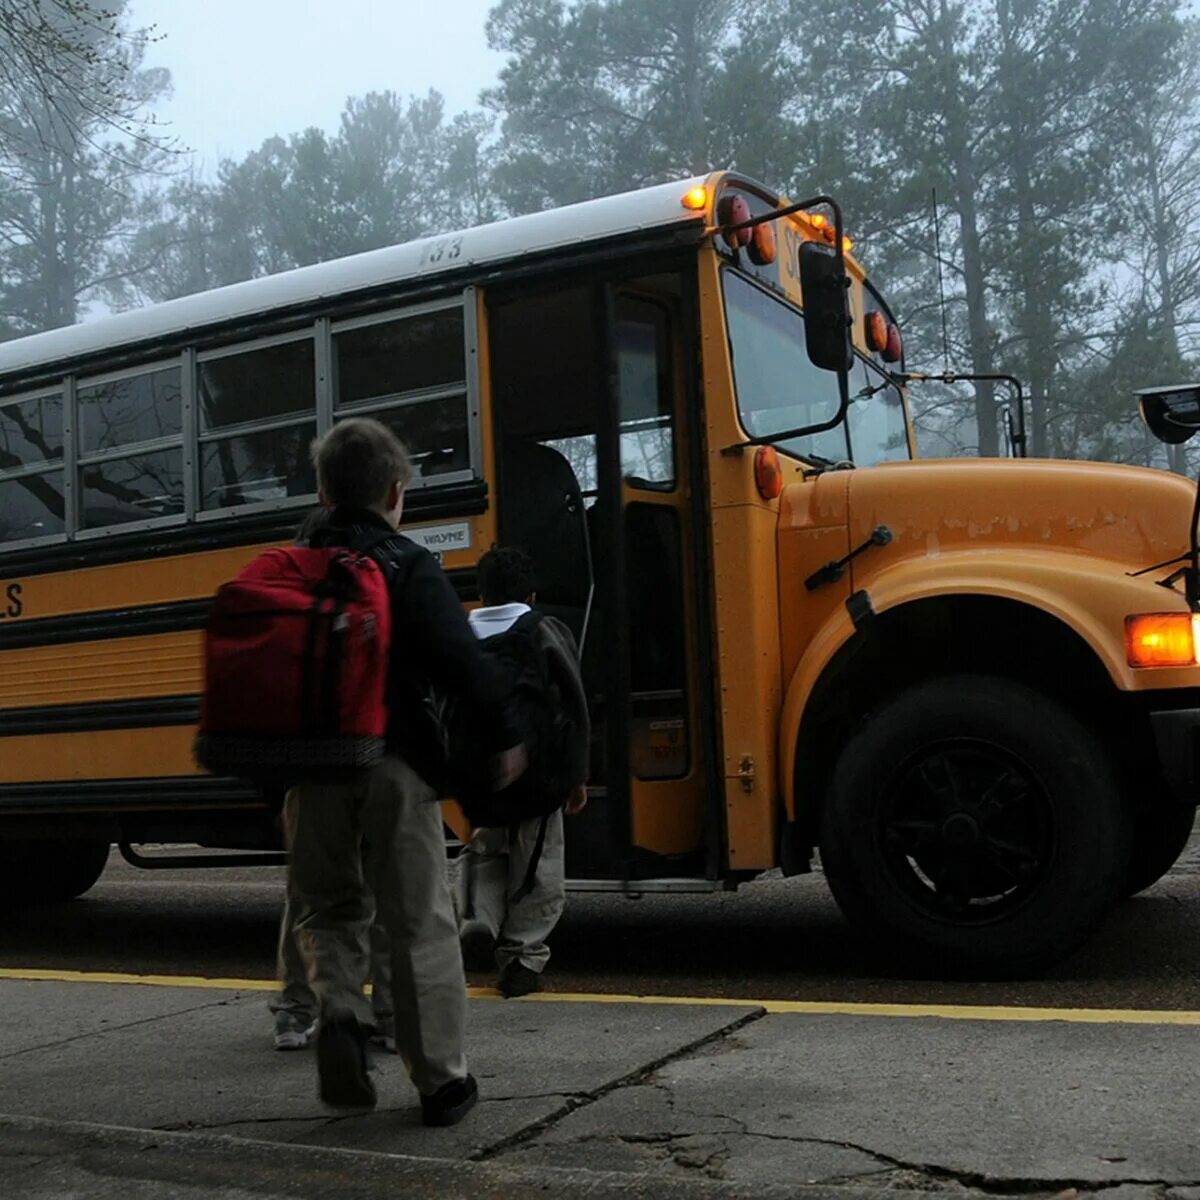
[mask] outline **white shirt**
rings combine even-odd
[[[468,613],[468,620],[478,640],[505,632],[522,616],[532,610],[529,605],[521,602],[515,602],[506,604],[480,608]]]

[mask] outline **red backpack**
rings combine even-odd
[[[308,780],[343,778],[375,763],[382,756],[387,722],[386,689],[392,614],[385,571],[374,558],[344,547],[268,549],[216,593],[205,631],[205,677],[195,754],[199,764],[215,773],[286,784]]]

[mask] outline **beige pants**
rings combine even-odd
[[[495,940],[497,965],[502,970],[513,960],[541,973],[551,955],[546,941],[560,917],[565,903],[563,816],[561,809],[550,816],[533,891],[516,902],[512,898],[523,885],[538,836],[540,818],[521,823],[511,832],[503,828],[476,829],[462,855],[458,879],[457,904],[461,920],[475,919],[483,923]]]
[[[467,1074],[463,1043],[466,1009],[465,981],[448,883],[441,811],[431,788],[402,760],[389,756],[358,784],[304,785],[289,791],[283,815],[290,848],[289,899],[297,911],[297,938],[323,1018],[347,1010],[365,1025],[372,1017],[362,989],[368,970],[368,929],[374,916],[391,942],[392,997],[398,1049],[418,1090],[426,1095]]]
[[[319,1013],[319,1004],[307,977],[307,968],[302,956],[296,935],[297,907],[291,900],[287,899],[284,906],[277,948],[277,977],[281,988],[267,1004],[272,1013],[289,1013],[305,1024],[310,1024]],[[393,1018],[390,981],[391,977],[391,953],[386,933],[380,925],[373,921],[369,930],[369,967],[366,973],[372,983],[371,1002],[374,1023],[377,1029],[390,1032]]]

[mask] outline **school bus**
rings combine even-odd
[[[908,414],[902,344],[892,313],[853,255],[837,206],[823,196],[793,205],[746,177],[717,173],[291,271],[0,345],[0,892],[10,905],[76,897],[96,882],[113,843],[134,863],[155,865],[150,843],[213,848],[201,863],[278,853],[278,797],[198,770],[192,752],[206,608],[214,590],[264,547],[287,541],[315,501],[309,441],[345,414],[373,414],[401,434],[420,468],[405,505],[406,532],[438,554],[466,605],[474,600],[476,558],[495,541],[523,545],[538,564],[540,604],[575,629],[595,721],[590,805],[568,824],[568,871],[573,887],[634,893],[728,889],[777,867],[794,876],[820,862],[838,902],[857,928],[905,962],[932,960],[948,973],[1021,974],[1044,968],[1080,943],[1114,902],[1158,879],[1181,852],[1194,816],[1200,675],[1192,611],[1168,564],[1187,550],[1194,488],[1166,472],[1052,460],[918,461]]]

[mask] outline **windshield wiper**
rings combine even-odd
[[[806,465],[819,470],[834,469],[838,466],[837,462],[821,455],[786,451],[790,456],[794,457]]]
[[[844,470],[853,469],[855,465],[851,460],[834,460],[819,454],[785,450],[785,454],[798,460],[810,469],[805,475],[819,474],[827,470]]]

